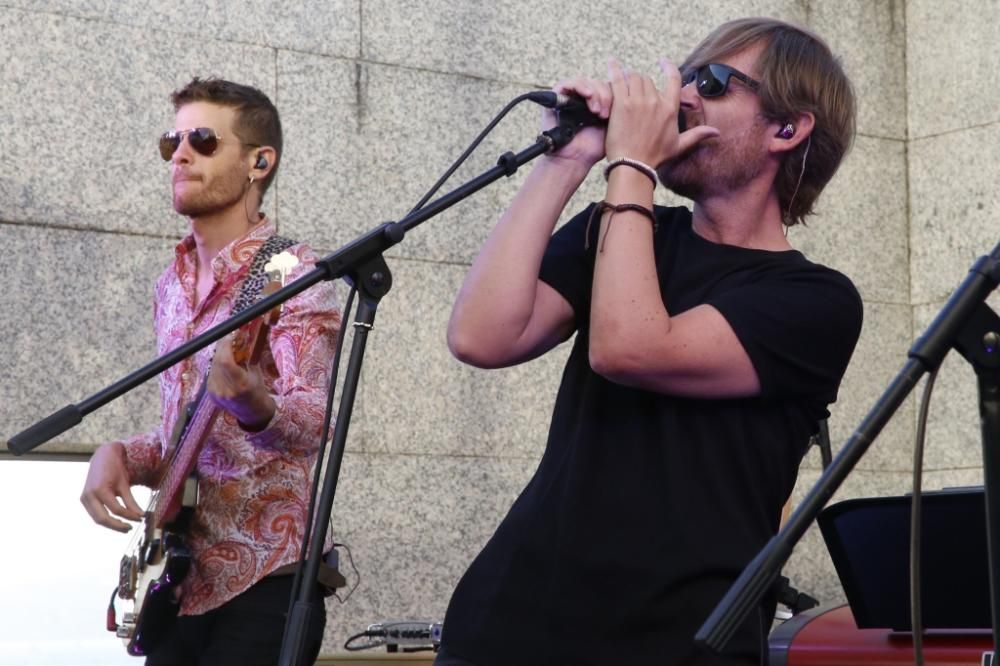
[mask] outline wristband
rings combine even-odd
[[[609,179],[610,173],[613,169],[619,166],[628,166],[639,171],[649,178],[655,188],[658,182],[656,171],[650,166],[640,161],[625,157],[609,161],[604,171],[604,176],[606,181]]]
[[[653,210],[639,204],[632,203],[612,204],[606,201],[601,201],[594,204],[594,207],[589,218],[585,232],[585,239],[584,250],[589,249],[589,245],[590,229],[594,218],[599,216],[606,211],[612,211],[608,221],[608,225],[601,243],[600,251],[603,252],[610,226],[614,216],[617,212],[632,211],[639,213],[649,219],[652,224],[652,230],[655,235],[658,225],[655,214]]]

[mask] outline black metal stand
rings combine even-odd
[[[787,607],[793,616],[820,605],[819,601],[815,598],[794,588],[786,576],[780,575],[775,586],[778,603]],[[824,470],[829,466],[832,460],[831,444],[827,419],[822,419],[818,425],[818,433],[812,441],[819,447],[822,465]]]
[[[906,363],[784,526],[747,566],[695,635],[696,642],[720,653],[732,635],[772,585],[795,545],[917,383],[923,374],[938,367],[952,346],[974,357],[986,367],[987,381],[979,372],[987,509],[994,644],[998,638],[1000,583],[1000,478],[1000,398],[997,387],[997,369],[1000,362],[999,327],[995,316],[983,301],[1000,283],[1000,247],[999,243],[988,256],[980,257],[930,326],[911,348]]]
[[[986,513],[991,611],[994,651],[1000,638],[1000,317],[982,302],[975,310],[955,343],[955,348],[972,366],[977,376],[983,458]]]
[[[358,288],[359,300],[354,326],[355,330],[341,397],[330,456],[328,461],[314,526],[303,573],[295,578],[299,588],[293,591],[294,600],[286,626],[279,664],[295,665],[301,663],[305,629],[310,626],[312,611],[311,603],[316,585],[304,582],[317,580],[322,552],[337,486],[363,360],[368,334],[373,328],[378,303],[391,287],[391,273],[383,258],[379,256],[361,267],[350,277]]]
[[[307,582],[316,580],[337,484],[368,334],[372,327],[378,302],[391,286],[391,274],[383,257],[384,251],[402,240],[406,232],[500,178],[514,174],[520,166],[537,157],[566,145],[584,124],[572,118],[541,134],[533,145],[516,154],[509,151],[500,157],[496,166],[423,207],[412,212],[401,221],[385,223],[317,262],[316,268],[270,296],[81,402],[60,409],[10,439],[7,449],[19,456],[76,425],[87,415],[225,335],[321,281],[349,277],[358,288],[360,296],[355,324],[356,330],[344,383],[331,452],[307,559],[296,574],[300,589],[293,591],[293,603],[282,647],[280,665],[296,666],[302,663],[303,639],[310,615],[309,602],[313,586]]]

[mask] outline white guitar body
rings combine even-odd
[[[121,559],[117,597],[131,603],[131,609],[124,612],[121,624],[115,624],[109,616],[109,630],[113,630],[123,640],[130,655],[141,656],[148,654],[170,628],[179,608],[177,589],[189,570],[192,556],[181,538],[197,502],[197,480],[192,476],[185,483],[182,499],[182,506],[175,520],[166,528],[157,528],[151,514],[146,517],[146,530],[139,544],[131,554],[127,554]]]

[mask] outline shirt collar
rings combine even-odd
[[[274,224],[270,219],[262,215],[261,221],[253,226],[242,236],[234,240],[222,249],[212,260],[212,270],[216,280],[220,280],[226,275],[239,272],[241,268],[248,265],[251,258],[262,243],[276,232]],[[196,246],[193,234],[189,234],[176,245],[175,252],[178,267],[184,272],[185,267],[193,272],[193,268],[196,264]]]

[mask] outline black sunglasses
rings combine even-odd
[[[165,161],[170,161],[173,155],[179,147],[185,136],[187,136],[190,147],[203,156],[209,156],[213,155],[222,139],[214,130],[209,128],[200,127],[180,131],[172,130],[164,133],[159,140],[159,148],[161,156]]]
[[[756,91],[760,84],[745,74],[727,65],[715,63],[710,63],[688,72],[682,78],[682,87],[695,81],[697,91],[701,97],[706,98],[718,97],[724,95],[727,91],[730,78],[735,78],[743,83],[752,90]]]

